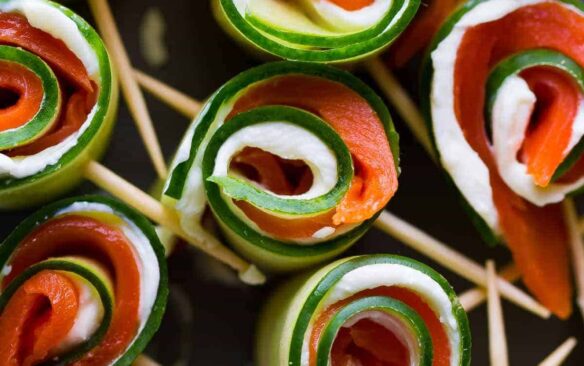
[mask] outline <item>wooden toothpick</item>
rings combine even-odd
[[[482,287],[487,287],[487,275],[485,269],[480,265],[419,229],[384,210],[374,224],[377,228],[437,262],[438,263],[464,278]],[[528,295],[504,279],[499,277],[497,281],[499,291],[505,298],[519,306],[543,318],[550,318],[551,312]]]
[[[576,338],[570,337],[563,343],[545,359],[540,363],[539,362],[538,366],[561,366],[571,353],[576,346],[577,342]]]
[[[201,103],[174,88],[170,87],[166,84],[138,70],[134,70],[135,77],[140,86],[157,98],[186,117],[190,119],[194,118],[198,113],[202,107]]]
[[[507,343],[505,331],[505,327],[502,309],[499,294],[497,275],[495,271],[495,263],[491,260],[486,263],[487,279],[488,305],[489,333],[490,359],[492,366],[509,366]]]
[[[136,81],[129,57],[123,43],[107,0],[89,0],[89,4],[94,15],[96,23],[105,42],[112,59],[116,67],[122,90],[126,101],[136,123],[138,129],[158,175],[160,178],[165,179],[167,175],[167,168],[157,136],[143,95]]]
[[[395,77],[386,65],[385,66],[378,56],[364,62],[366,69],[372,76],[407,125],[431,158],[435,159],[431,140],[422,115],[419,110],[406,91],[401,86]]]
[[[577,303],[581,313],[584,318],[584,242],[582,239],[582,233],[579,229],[577,211],[574,201],[570,198],[564,200],[563,204],[563,208],[569,232],[571,253],[574,274],[577,291]]]
[[[487,295],[485,287],[476,287],[465,292],[459,295],[459,301],[467,313],[475,309],[480,305],[487,299]],[[521,275],[517,267],[512,263],[505,267],[499,272],[499,276],[504,279],[510,282],[514,282],[518,280],[521,276]]]
[[[145,355],[141,355],[133,362],[132,366],[160,366],[162,365],[158,363],[149,357]]]
[[[234,269],[240,274],[240,278],[251,284],[260,284],[265,282],[265,278],[256,268],[219,242],[215,237],[203,230],[195,237],[189,235],[182,229],[177,213],[153,198],[97,162],[90,162],[86,168],[85,176],[88,180],[139,211],[153,221],[163,226],[190,244]],[[257,274],[254,276],[246,276],[251,273]]]

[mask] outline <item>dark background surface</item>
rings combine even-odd
[[[191,248],[180,246],[170,259],[171,295],[168,310],[162,327],[146,352],[164,365],[213,365],[224,366],[253,365],[253,343],[255,319],[263,301],[279,280],[273,280],[262,289],[242,285],[230,271]],[[134,65],[196,98],[203,99],[232,77],[257,63],[236,46],[217,26],[211,14],[208,0],[115,0],[110,3]],[[404,124],[393,114],[402,139],[402,172],[398,194],[390,203],[389,210],[466,254],[481,263],[490,258],[495,258],[500,267],[511,260],[505,248],[490,249],[483,244],[439,171],[415,141]],[[511,365],[536,365],[569,336],[577,336],[580,343],[565,365],[584,365],[584,333],[580,314],[576,311],[568,323],[553,319],[544,321],[504,301],[504,306]],[[147,190],[156,178],[153,169],[126,108],[122,103],[113,140],[104,161],[105,165],[142,188]],[[158,8],[164,16],[167,26],[165,42],[171,55],[169,61],[161,67],[149,67],[141,53],[139,28],[146,10],[152,7]],[[392,253],[410,256],[433,266],[444,274],[459,293],[471,287],[469,283],[373,228],[348,254]],[[165,155],[171,157],[189,121],[152,98],[146,97]],[[473,339],[473,365],[489,365],[486,308],[482,306],[469,314]],[[29,212],[0,213],[0,239],[5,237]],[[70,6],[91,22],[92,18],[85,3],[73,0]],[[87,183],[71,194],[93,193],[97,191],[91,184]],[[370,84],[375,84],[357,69],[356,74]]]

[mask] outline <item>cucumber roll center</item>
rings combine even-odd
[[[302,194],[307,192],[313,184],[314,176],[310,168],[304,161],[296,159],[287,159],[258,148],[246,147],[235,156],[231,161],[229,169],[233,174],[238,175],[263,187],[276,195],[288,196]],[[273,167],[275,173],[270,173],[270,170],[264,169],[264,166]]]

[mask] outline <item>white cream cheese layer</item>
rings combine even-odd
[[[254,147],[288,160],[300,160],[307,164],[313,175],[313,184],[307,192],[297,195],[281,196],[264,189],[264,191],[278,197],[290,199],[312,199],[327,193],[335,187],[338,179],[336,157],[329,147],[313,134],[305,129],[286,122],[268,122],[246,127],[236,132],[227,139],[219,150],[215,159],[215,168],[212,176],[221,177],[229,176],[229,167],[232,160],[236,155],[247,147]]]
[[[98,293],[94,290],[92,286],[84,280],[76,276],[71,275],[70,278],[75,284],[79,292],[79,308],[72,328],[57,348],[56,353],[66,352],[78,345],[88,340],[97,330],[103,321],[104,313],[104,309]]]
[[[122,223],[117,224],[117,228],[125,235],[131,245],[135,255],[140,273],[140,302],[139,319],[140,323],[137,335],[142,331],[149,317],[156,299],[158,291],[160,279],[160,274],[158,260],[149,240],[141,230],[130,220],[121,216],[110,207],[104,204],[91,202],[77,202],[55,213],[56,216],[68,214],[79,214],[95,212],[110,214],[122,220]]]
[[[456,116],[454,106],[454,71],[459,48],[464,35],[467,30],[480,24],[500,19],[522,7],[545,2],[545,0],[492,0],[480,4],[469,11],[457,22],[452,31],[438,46],[431,56],[434,69],[431,91],[431,108],[435,141],[440,153],[441,162],[452,178],[460,191],[473,208],[480,216],[496,233],[500,233],[498,213],[494,203],[488,168],[479,156],[467,142]],[[515,165],[506,163],[504,168],[508,170],[505,174],[510,181],[516,181],[519,186],[522,180],[520,172]],[[579,11],[570,5],[561,5],[573,11]],[[524,188],[514,187],[520,192],[528,192]],[[529,196],[538,196],[532,188]],[[515,89],[519,86],[515,84],[507,87]],[[523,93],[518,98],[530,98]],[[557,201],[557,195],[548,201]],[[517,109],[516,113],[525,113]],[[496,112],[502,114],[502,110]]]
[[[64,42],[68,49],[72,51],[82,62],[87,70],[89,75],[93,77],[98,77],[99,65],[97,57],[94,51],[78,28],[76,23],[55,6],[43,0],[12,0],[5,3],[0,3],[0,11],[5,12],[15,12],[23,14],[32,26],[43,31]]]
[[[180,214],[181,227],[190,235],[194,237],[199,237],[201,228],[200,221],[206,207],[207,202],[202,174],[202,160],[209,141],[215,132],[223,123],[233,108],[233,104],[237,97],[235,97],[231,104],[223,105],[217,114],[217,118],[213,122],[197,151],[194,161],[187,174],[187,178],[183,188],[182,196],[173,206]],[[172,171],[180,164],[188,160],[191,152],[193,135],[199,126],[200,120],[196,119],[185,135],[180,145],[172,165]],[[210,105],[206,104],[198,115],[205,116]]]
[[[562,201],[566,195],[584,184],[584,178],[570,184],[563,184],[551,183],[546,187],[540,187],[535,184],[532,176],[528,173],[526,165],[516,159],[523,144],[524,138],[530,123],[532,114],[537,98],[529,88],[525,80],[518,76],[512,76],[507,79],[500,88],[495,101],[492,116],[493,143],[495,158],[501,176],[507,185],[517,194],[536,205],[541,206]],[[570,150],[582,138],[584,130],[582,125],[584,121],[584,101],[581,101],[574,123],[570,146]]]
[[[372,27],[379,23],[387,14],[393,4],[393,0],[376,0],[371,4],[361,9],[352,11],[347,10],[328,0],[300,0],[289,2],[278,0],[234,0],[235,5],[242,16],[251,15],[278,29],[305,34],[322,35],[334,35],[355,33]]]
[[[406,288],[418,294],[435,313],[442,324],[448,336],[451,349],[451,365],[456,366],[460,364],[460,330],[454,314],[451,301],[440,285],[427,275],[412,268],[403,265],[387,264],[373,264],[357,268],[344,275],[330,290],[319,306],[320,312],[338,302],[366,290],[373,289],[383,286],[391,287],[392,286]],[[310,336],[313,328],[311,324],[305,335],[302,354],[302,366],[308,366]],[[312,320],[316,319],[318,313],[313,316]]]
[[[93,49],[84,37],[74,21],[54,6],[42,0],[14,0],[4,3],[0,3],[0,12],[17,12],[25,16],[31,25],[50,34],[54,37],[63,41],[68,48],[81,60],[91,77],[95,80],[100,80],[98,59]],[[32,176],[42,171],[47,167],[55,164],[70,150],[77,144],[79,138],[89,126],[97,110],[95,105],[80,130],[60,143],[34,155],[23,157],[8,157],[0,152],[0,177],[11,177],[20,179]]]
[[[373,3],[361,9],[352,11],[347,10],[328,0],[301,0],[304,7],[313,15],[317,16],[320,21],[332,29],[342,32],[355,32],[364,30],[378,24],[386,15],[395,0],[374,0]]]
[[[381,311],[365,311],[349,319],[343,326],[345,328],[349,328],[351,327],[360,321],[366,319],[380,325],[392,333],[408,351],[408,355],[413,356],[409,360],[409,365],[414,366],[419,365],[420,357],[418,342],[414,334],[404,327],[401,321],[397,318]]]

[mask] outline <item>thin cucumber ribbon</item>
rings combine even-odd
[[[7,46],[0,46],[0,62],[5,62],[19,65],[33,73],[41,80],[44,93],[38,112],[26,123],[21,127],[0,132],[0,151],[9,149],[23,145],[41,136],[54,125],[61,111],[61,95],[57,78],[49,66],[40,58],[31,53],[21,49]]]
[[[344,259],[292,281],[277,291],[262,311],[259,322],[257,345],[257,359],[259,366],[275,365],[330,366],[333,357],[339,357],[339,351],[345,346],[348,354],[344,357],[361,357],[359,351],[352,355],[343,332],[349,331],[361,321],[368,320],[387,329],[394,334],[406,351],[406,355],[402,354],[409,364],[432,365],[435,357],[447,357],[448,365],[470,365],[471,338],[468,320],[451,287],[443,277],[424,265],[408,258],[386,255],[373,255]],[[384,343],[379,339],[373,344],[364,344],[364,336],[352,342],[356,346],[376,357],[383,357],[384,350],[375,350]],[[446,342],[440,338],[439,334],[446,334]],[[435,329],[435,323],[443,329]],[[367,330],[362,327],[357,333]],[[385,344],[384,349],[393,346]]]
[[[256,107],[227,119],[237,101],[245,97],[247,90],[277,78],[298,75],[336,82],[350,88],[366,101],[380,118],[394,158],[390,164],[398,164],[398,137],[393,127],[388,111],[379,98],[366,86],[348,73],[325,66],[312,64],[281,62],[265,65],[243,73],[219,89],[209,100],[187,133],[178,150],[163,192],[162,201],[178,211],[183,229],[195,236],[200,228],[201,217],[208,204],[233,246],[256,263],[269,270],[285,271],[305,267],[332,257],[346,249],[368,230],[375,217],[335,230],[323,224],[323,231],[306,239],[281,239],[263,230],[237,205],[243,202],[268,215],[280,219],[308,219],[330,212],[336,208],[347,193],[354,175],[353,161],[348,148],[337,132],[317,115],[301,109],[280,105],[271,105]],[[283,158],[304,162],[313,174],[312,184],[306,192],[289,195],[278,195],[230,167],[240,153],[250,146]]]
[[[0,4],[0,14],[25,18],[29,26],[25,31],[43,38],[43,42],[27,39],[10,42],[10,24],[17,18],[3,19],[2,37],[4,45],[0,46],[0,62],[2,66],[3,88],[16,93],[16,105],[2,110],[4,115],[26,108],[35,112],[17,126],[3,129],[0,133],[0,209],[13,209],[36,205],[64,193],[82,179],[82,167],[87,161],[98,158],[103,152],[113,125],[115,112],[117,108],[117,86],[113,69],[103,42],[93,28],[79,16],[60,4],[44,0],[2,0]],[[74,83],[64,74],[70,70],[62,70],[54,39],[62,41],[60,47],[65,47],[77,57],[93,85],[95,102],[84,121],[73,131],[70,126],[60,126],[60,120],[77,118],[81,104],[69,97],[68,83]],[[23,90],[24,79],[40,87],[40,95],[35,94],[31,97],[30,90]],[[12,24],[22,32],[23,22],[19,21]],[[42,48],[46,39],[53,49]],[[28,42],[23,48],[15,46],[21,42]],[[21,112],[16,118],[25,118]],[[13,37],[20,37],[17,31]],[[68,132],[60,132],[64,127]],[[61,138],[55,136],[63,134]]]
[[[569,267],[568,235],[560,202],[569,195],[578,193],[584,186],[583,154],[584,150],[584,57],[580,47],[584,22],[584,6],[581,1],[561,0],[473,0],[464,4],[450,16],[437,34],[428,52],[423,68],[421,95],[422,105],[439,159],[453,184],[462,196],[464,205],[485,240],[492,245],[504,241],[510,249],[528,287],[541,302],[561,318],[569,317],[572,306],[572,282]]]
[[[224,0],[212,0],[215,15],[221,25],[237,40],[248,46],[267,54],[289,60],[331,63],[354,62],[381,51],[397,38],[413,18],[420,4],[419,0],[376,0],[362,9],[349,11],[327,0],[304,0],[288,2],[269,0],[248,0],[244,1]]]
[[[79,297],[75,322],[58,346],[51,348],[45,355],[45,359],[36,360],[48,365],[67,365],[83,363],[84,357],[94,357],[107,348],[103,344],[108,338],[111,326],[120,327],[117,311],[124,311],[119,299],[129,295],[121,294],[118,286],[120,273],[111,273],[120,269],[113,258],[107,258],[107,248],[90,249],[85,246],[75,248],[88,238],[66,238],[67,233],[58,224],[66,219],[70,223],[78,219],[97,220],[99,230],[113,230],[120,232],[134,257],[135,263],[127,267],[138,266],[141,277],[140,288],[133,289],[131,297],[139,297],[139,317],[135,332],[128,344],[123,345],[123,350],[106,362],[101,359],[104,365],[131,365],[134,359],[142,352],[162,321],[168,295],[167,271],[164,250],[152,225],[138,213],[118,202],[108,198],[96,196],[88,196],[60,201],[42,209],[25,220],[0,246],[0,265],[2,269],[0,299],[0,324],[13,324],[15,304],[22,304],[21,298],[36,295],[40,301],[43,296],[54,306],[50,323],[63,324],[66,320],[58,319],[63,303],[71,304],[73,300],[62,297],[76,293]],[[30,359],[44,343],[56,342],[51,339],[40,339],[46,329],[40,325],[36,328],[24,327],[22,338],[34,340],[33,348],[23,345],[19,346],[17,356],[21,361]],[[53,248],[34,247],[36,242],[28,240],[30,235],[39,235],[39,230],[44,230],[62,242]],[[38,306],[31,309],[19,308],[23,313],[15,316],[35,318],[43,316]],[[56,291],[59,281],[72,282],[76,288],[74,292]],[[91,230],[85,221],[78,226],[78,230]],[[15,329],[2,330],[4,339]],[[105,245],[114,245],[114,237],[110,236]],[[0,357],[6,357],[6,348],[0,351]],[[42,283],[42,291],[38,289],[38,283]],[[31,258],[39,259],[29,264]],[[23,261],[28,265],[22,269]],[[122,277],[131,275],[125,272]],[[125,326],[133,325],[126,322]]]

